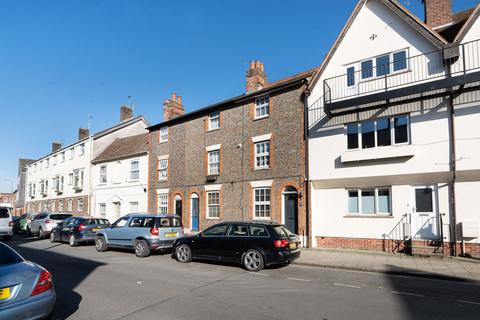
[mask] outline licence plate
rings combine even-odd
[[[94,232],[101,230],[103,229],[101,228],[95,228],[91,230]]]
[[[177,235],[177,233],[165,233],[165,237],[169,238],[170,237],[176,237]]]
[[[298,245],[296,242],[292,242],[294,243],[290,243],[290,249],[297,249]]]
[[[1,288],[0,291],[0,301],[3,300],[10,298],[10,288]]]

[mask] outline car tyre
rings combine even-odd
[[[69,238],[69,244],[71,247],[75,247],[78,246],[78,242],[74,235],[71,235]]]
[[[97,237],[95,241],[95,247],[98,252],[102,252],[107,251],[108,248],[105,240],[104,237]]]
[[[26,228],[25,236],[27,237],[31,237],[32,235],[31,231],[29,227]]]
[[[150,250],[146,241],[144,240],[136,240],[134,244],[134,248],[136,256],[141,258],[148,257],[150,254]]]
[[[244,267],[247,271],[253,272],[257,272],[263,269],[264,267],[264,260],[262,255],[259,251],[254,249],[250,249],[243,255],[242,259],[242,263]]]
[[[41,239],[42,239],[46,236],[45,235],[43,231],[42,228],[39,228],[38,234],[38,238]]]
[[[51,243],[55,243],[56,241],[55,237],[55,233],[53,231],[50,233],[50,237],[49,238]]]
[[[183,263],[187,263],[192,261],[192,255],[191,248],[186,244],[181,244],[175,248],[175,257],[177,261]]]

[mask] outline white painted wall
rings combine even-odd
[[[104,162],[93,165],[92,170],[93,183],[94,193],[92,202],[93,206],[93,215],[100,218],[99,207],[100,203],[106,203],[106,217],[110,222],[114,222],[118,218],[115,214],[115,209],[114,202],[120,202],[121,206],[121,216],[132,212],[130,202],[138,202],[138,212],[147,212],[147,194],[146,190],[148,182],[148,155],[144,154],[139,156],[114,161]],[[130,180],[131,160],[139,160],[139,180]],[[100,184],[100,166],[107,165],[107,184]]]

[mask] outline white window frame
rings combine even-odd
[[[209,114],[209,131],[216,130],[220,129],[221,124],[220,121],[220,111],[216,111]]]
[[[99,184],[103,185],[106,184],[107,184],[107,178],[108,178],[107,174],[108,174],[107,170],[107,165],[101,165],[99,168]]]
[[[264,220],[270,220],[271,218],[271,198],[272,200],[271,193],[271,187],[259,187],[253,189],[253,219]],[[269,192],[269,201],[263,200],[265,201],[256,201],[256,192],[259,191],[264,191],[266,190],[270,191]],[[267,206],[268,204],[268,216],[261,216],[257,215],[257,206]]]
[[[99,203],[99,214],[100,218],[106,218],[106,203]]]
[[[167,214],[168,212],[168,193],[160,193],[157,195],[158,203],[158,213],[161,214]]]
[[[220,173],[220,149],[215,149],[213,150],[207,151],[208,172],[209,175],[219,175]],[[212,157],[210,157],[215,155],[217,155],[216,159],[215,160],[217,161],[211,161],[212,159]]]
[[[72,199],[68,199],[67,204],[67,210],[68,212],[72,212],[73,210],[73,201]]]
[[[411,144],[410,114],[401,114],[385,118],[380,118],[373,120],[368,120],[354,123],[344,124],[344,134],[345,138],[344,140],[346,143],[345,148],[347,151],[362,150],[362,132],[361,127],[363,123],[374,121],[374,132],[375,146],[371,148],[364,148],[367,149],[372,149],[388,147],[403,145],[407,145]],[[390,129],[391,145],[383,146],[378,146],[377,127],[377,120],[383,120],[385,119],[389,119]],[[395,143],[395,137],[394,118],[405,117],[407,118],[407,142]],[[348,126],[357,124],[357,135],[358,147],[349,149],[348,146]]]
[[[83,156],[85,153],[85,144],[83,143],[79,145],[79,156]]]
[[[270,151],[271,149],[270,140],[262,140],[264,141],[259,141],[254,143],[254,166],[255,170],[264,169],[269,169],[270,167]],[[263,152],[261,153],[257,152],[257,145],[261,145],[259,144],[268,144],[268,152]],[[257,166],[258,161],[256,160],[259,158],[264,159],[260,161],[265,164],[268,160],[268,164],[258,165]]]
[[[260,119],[269,117],[270,111],[270,109],[269,96],[264,96],[255,99],[255,119]]]
[[[167,127],[163,127],[159,129],[159,143],[168,143],[169,139],[169,128]]]
[[[84,180],[84,170],[82,169],[75,169],[73,172],[73,188],[76,189],[81,189],[83,188]]]
[[[57,163],[57,155],[53,155],[55,156],[52,156],[52,166],[55,166]]]
[[[64,151],[60,153],[60,163],[63,163],[65,160],[65,152]]]
[[[209,191],[211,192],[207,192],[207,197],[206,201],[207,205],[207,219],[220,219],[220,210],[221,198],[220,191]],[[211,196],[213,196],[214,195],[218,195],[218,203],[210,203]],[[217,209],[218,211],[218,216],[216,216],[212,215],[211,209]]]
[[[135,159],[130,161],[130,181],[138,181],[140,178],[140,161],[137,159]],[[137,165],[137,167],[135,169],[134,166],[135,162]]]
[[[159,159],[158,162],[158,177],[159,181],[167,181],[168,179],[168,171],[169,159],[167,158],[163,159]]]
[[[380,186],[376,187],[354,188],[349,188],[345,189],[346,191],[346,209],[347,215],[352,215],[359,216],[357,215],[370,216],[390,216],[393,214],[392,211],[393,206],[392,201],[393,196],[392,195],[392,190],[391,186]],[[361,192],[368,190],[374,190],[374,213],[362,213],[362,197]],[[379,205],[378,200],[379,198],[378,194],[379,190],[389,190],[389,212],[379,212]],[[349,192],[352,191],[357,192],[357,197],[358,201],[357,205],[358,211],[357,213],[349,212]]]
[[[135,213],[137,213],[139,210],[139,202],[137,201],[131,201],[130,204],[130,212]]]
[[[59,212],[63,212],[64,210],[64,200],[59,200],[58,208]]]
[[[49,168],[50,160],[49,158],[46,158],[45,163],[45,168]]]
[[[77,210],[78,212],[82,212],[84,209],[84,203],[83,198],[78,198],[77,201]]]
[[[54,200],[52,200],[50,206],[51,211],[54,212],[56,211],[56,201]]]
[[[75,150],[72,146],[72,148],[70,148],[70,159],[74,159],[75,155]]]

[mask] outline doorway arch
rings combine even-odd
[[[293,186],[287,186],[282,193],[282,197],[283,219],[285,225],[288,230],[295,234],[298,234],[298,191]]]
[[[181,195],[177,194],[174,199],[174,211],[175,215],[179,216],[181,221],[183,221],[183,206],[182,199]]]
[[[199,197],[197,193],[192,193],[191,197],[190,198],[190,209],[191,227],[191,231],[198,231],[199,229]]]

